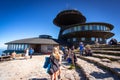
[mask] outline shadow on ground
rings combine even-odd
[[[30,78],[32,79],[28,79],[31,80],[49,80],[46,78]]]
[[[76,72],[78,72],[79,76],[80,76],[80,80],[86,80],[86,78],[81,68],[80,68],[77,64],[75,68]]]

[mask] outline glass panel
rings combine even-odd
[[[92,30],[92,25],[90,25],[89,28],[89,30]]]
[[[95,41],[95,37],[91,37],[91,41]]]
[[[88,25],[86,25],[85,28],[85,30],[88,30]]]
[[[85,29],[85,27],[83,26],[81,28],[83,32]]]
[[[102,38],[100,38],[100,41],[102,41]]]
[[[19,44],[19,50],[21,50],[21,44]]]
[[[76,41],[76,38],[73,38],[73,41]]]
[[[21,44],[21,50],[24,50],[24,44]]]
[[[67,39],[68,42],[70,42],[70,39]]]
[[[77,27],[74,27],[74,31],[77,31]]]
[[[97,30],[97,28],[94,24],[93,26],[93,30]]]
[[[97,30],[99,30],[99,25],[97,25]]]
[[[80,25],[79,27],[78,25],[78,31],[82,30],[81,29]]]
[[[85,41],[85,38],[83,37],[82,36],[81,41]]]
[[[100,30],[102,30],[102,26],[100,24],[99,29]]]
[[[111,30],[107,27],[106,26],[108,32],[109,31]]]
[[[70,32],[74,32],[76,30],[74,28],[76,27],[72,27],[71,29],[70,27]]]
[[[18,44],[18,50],[20,50],[20,44]]]
[[[29,47],[27,46],[29,45],[25,44],[25,49]]]
[[[104,31],[104,26],[102,26],[102,31]]]

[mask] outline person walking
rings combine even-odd
[[[28,47],[25,51],[25,59],[27,60],[29,53],[29,49]]]
[[[51,80],[57,80],[58,79],[58,75],[60,67],[60,66],[59,62],[60,64],[59,60],[60,62],[60,57],[58,48],[57,47],[53,47],[53,51],[51,55],[50,56],[50,67],[48,71],[48,73],[51,77]]]
[[[83,55],[84,50],[84,46],[83,42],[80,42],[79,48],[80,52],[80,55]]]
[[[16,52],[14,51],[11,55],[14,61],[16,58]]]
[[[29,51],[30,57],[31,60],[32,58],[32,56],[34,52],[34,49],[32,48],[31,47]]]
[[[85,56],[92,56],[92,50],[90,46],[90,45],[87,44],[85,47]]]
[[[58,79],[62,80],[61,79],[61,72],[62,74],[61,70],[62,60],[64,54],[62,50],[63,49],[59,47],[61,46],[57,46],[59,53],[60,58],[59,61],[59,66],[60,64],[59,69],[57,76],[58,74]]]

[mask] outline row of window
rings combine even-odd
[[[106,27],[108,26],[100,25],[86,25],[82,26],[77,26],[70,28],[67,29],[63,31],[62,35],[63,33],[63,35],[69,33],[79,31],[84,31],[91,30],[104,31],[110,31],[110,28]]]
[[[75,38],[67,39],[68,42],[74,41],[72,42],[81,41],[87,41],[85,40],[94,41],[103,41],[103,39],[101,38],[96,38],[94,37],[88,38],[83,37],[81,38],[77,39],[79,38]]]
[[[24,50],[30,46],[27,44],[8,44],[8,45],[7,49],[10,50]]]

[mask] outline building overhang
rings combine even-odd
[[[76,38],[74,37],[78,38],[83,37],[89,38],[94,37],[98,37],[106,39],[108,39],[113,36],[114,36],[114,33],[109,32],[105,31],[77,31],[79,32],[74,32],[62,35],[61,34],[61,38]]]
[[[56,41],[58,40],[53,39],[49,39],[39,38],[26,38],[28,39],[23,39],[11,41],[7,43],[5,43],[6,45],[9,44],[60,44]]]
[[[58,14],[53,21],[54,24],[60,27],[64,27],[75,24],[81,23],[85,23],[86,21],[85,15],[84,17],[79,11],[75,10],[66,10],[64,11],[63,11]]]

